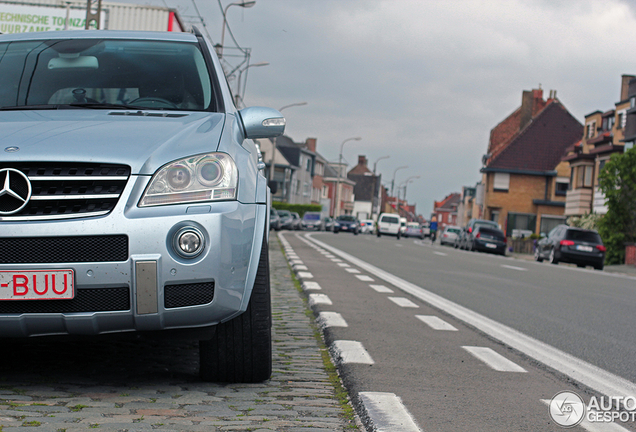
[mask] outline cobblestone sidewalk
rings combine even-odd
[[[197,378],[197,344],[181,342],[168,343],[114,342],[105,349],[103,343],[74,345],[70,343],[54,343],[20,346],[21,357],[12,356],[6,345],[0,360],[0,431],[5,432],[28,428],[41,432],[93,430],[120,431],[170,430],[175,431],[265,431],[304,432],[358,430],[346,417],[322,360],[323,350],[315,336],[315,328],[300,294],[295,287],[277,236],[270,235],[270,261],[273,309],[273,344],[274,368],[272,380],[259,384],[213,384],[199,382]]]

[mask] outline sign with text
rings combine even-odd
[[[20,5],[0,3],[0,33],[6,34],[44,31],[71,30],[81,30],[85,29],[86,13],[85,9],[51,7],[43,6]],[[105,11],[102,9],[100,28],[104,29],[105,19]]]

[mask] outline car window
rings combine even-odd
[[[381,222],[390,223],[400,223],[398,218],[393,216],[384,216],[381,218]]]
[[[490,227],[480,226],[478,232],[483,236],[487,236],[498,239],[504,240],[505,238],[504,234],[501,230],[489,228]]]
[[[318,220],[320,219],[320,215],[318,214],[313,214],[309,213],[311,214],[305,214],[303,217],[304,220]]]
[[[160,109],[189,110],[208,110],[213,104],[211,79],[203,56],[196,43],[160,41],[91,39],[25,41],[0,43],[0,94],[0,107],[16,106],[82,104],[111,104]]]
[[[601,243],[601,238],[596,232],[570,229],[566,231],[565,239],[576,241],[580,241],[594,243]]]

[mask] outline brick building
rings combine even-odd
[[[564,222],[565,196],[570,179],[569,164],[560,160],[567,148],[581,139],[583,127],[567,110],[556,97],[556,92],[551,91],[548,99],[544,101],[542,89],[534,89],[530,91],[523,91],[521,106],[491,131],[488,152],[483,158],[482,181],[484,189],[482,218],[498,222],[507,235],[546,232],[558,224]]]

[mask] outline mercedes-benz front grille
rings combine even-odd
[[[5,171],[18,170],[26,176],[31,186],[31,194],[25,206],[15,213],[10,212],[11,205],[18,209],[15,199],[8,194],[0,196],[0,221],[40,220],[45,219],[61,219],[96,216],[109,213],[116,205],[125,187],[131,172],[130,167],[123,165],[92,163],[23,162],[0,163],[0,173],[6,184],[6,179],[10,174]],[[20,175],[14,171],[10,182]],[[3,200],[12,200],[5,203]]]

